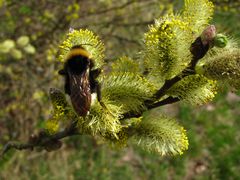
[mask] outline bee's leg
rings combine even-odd
[[[65,93],[69,95],[71,94],[70,87],[70,79],[68,74],[66,74],[65,77],[65,86],[64,84]]]
[[[67,73],[65,68],[60,70],[59,69],[58,74],[64,76],[65,80],[64,89],[66,94],[70,95],[71,91],[70,93],[70,81],[68,73]]]
[[[110,115],[114,116],[111,112],[106,106],[102,100],[101,88],[101,84],[97,81],[95,79],[95,88],[97,96],[97,99],[100,104],[102,107],[103,108],[106,110],[107,110]]]
[[[97,69],[91,70],[91,75],[93,79],[95,79],[100,75],[101,71],[101,69],[99,68]]]
[[[97,99],[101,106],[105,109],[107,109],[106,105],[103,103],[102,98],[101,89],[101,85],[96,79],[100,74],[102,70],[99,68],[95,69],[90,72],[90,83],[92,91],[92,92],[96,92],[97,96]]]
[[[62,69],[58,71],[58,74],[61,75],[66,75],[67,74],[65,70],[63,69]]]
[[[101,84],[97,81],[95,81],[95,85],[97,96],[97,98],[100,104],[103,108],[107,109],[107,108],[103,102],[102,101],[101,86]]]
[[[99,83],[96,79],[99,75],[101,73],[101,69],[97,68],[99,69],[91,70],[90,73],[90,79],[91,93],[98,91],[95,89],[97,89],[96,86],[99,86]],[[99,87],[100,89],[102,88],[100,87]]]

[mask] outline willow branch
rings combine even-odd
[[[65,137],[69,137],[75,135],[80,135],[76,127],[76,123],[72,123],[70,127],[68,127],[62,131],[55,133],[57,134],[49,135],[42,131],[37,135],[35,135],[31,136],[29,141],[27,143],[13,142],[9,142],[5,145],[4,146],[0,155],[0,160],[3,158],[4,154],[5,154],[12,149],[19,150],[28,150],[26,149],[32,150],[37,147],[40,147],[45,149],[49,151],[52,147],[52,151],[61,147],[61,144],[59,140],[65,138]]]
[[[149,110],[159,107],[169,104],[172,104],[176,102],[180,101],[180,99],[176,97],[172,97],[170,96],[165,99],[154,103],[146,102],[147,111],[148,110]],[[139,113],[133,112],[128,112],[124,114],[123,113],[123,118],[121,120],[132,118],[136,118],[142,116],[143,112],[137,112]]]
[[[168,104],[172,104],[181,100],[177,97],[175,97],[169,96],[169,97],[161,101],[159,101],[148,106],[148,108],[149,110],[157,107],[163,106]]]

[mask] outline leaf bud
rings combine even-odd
[[[26,47],[24,46],[28,45],[29,41],[29,37],[27,36],[22,36],[17,39],[17,44],[21,47]]]
[[[228,39],[225,35],[221,34],[217,34],[214,39],[214,46],[221,48],[227,47],[226,46],[228,43]]]

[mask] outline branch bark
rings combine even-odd
[[[62,131],[55,133],[57,134],[49,135],[44,131],[40,131],[38,135],[32,135],[27,143],[11,142],[9,142],[5,145],[4,146],[0,155],[0,160],[3,158],[4,154],[5,154],[12,149],[21,150],[28,150],[26,149],[32,150],[37,147],[38,147],[48,150],[46,151],[50,151],[58,149],[61,147],[61,143],[59,140],[64,138],[76,135],[80,135],[76,126],[76,123],[74,122],[68,127]]]

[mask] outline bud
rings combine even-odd
[[[44,96],[45,95],[43,91],[39,90],[38,90],[36,91],[35,91],[32,97],[34,100],[41,100]]]
[[[22,36],[17,39],[17,44],[21,47],[25,47],[29,42],[29,37],[27,36]]]
[[[12,48],[10,52],[12,57],[16,59],[21,59],[22,57],[22,52],[19,50],[14,48],[13,50]]]
[[[217,34],[214,38],[214,46],[221,48],[227,47],[226,46],[228,43],[228,39],[225,35],[221,34]]]
[[[36,51],[34,47],[30,44],[28,44],[25,48],[24,46],[24,51],[29,54],[35,54]]]
[[[212,25],[208,26],[202,33],[201,36],[201,40],[204,46],[205,45],[209,44],[211,45],[215,36],[216,36],[216,29],[214,25]]]
[[[9,53],[11,49],[15,47],[15,42],[13,40],[9,39],[6,40],[2,43],[0,45],[0,52],[3,53]]]

